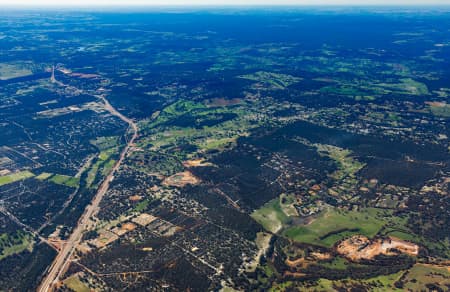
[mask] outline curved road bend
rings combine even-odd
[[[52,291],[53,285],[57,283],[63,272],[70,262],[70,259],[81,240],[83,232],[88,226],[90,222],[90,218],[97,213],[99,204],[109,188],[110,183],[115,173],[119,168],[125,157],[138,135],[138,127],[133,121],[119,112],[108,102],[104,96],[95,96],[104,102],[105,109],[115,116],[126,122],[133,131],[133,135],[121,153],[119,158],[108,175],[101,184],[90,204],[88,205],[78,221],[78,223],[67,241],[62,247],[49,269],[45,277],[42,281],[37,291],[42,292]]]

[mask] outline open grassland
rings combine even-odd
[[[49,178],[49,181],[54,182],[52,183],[63,185],[70,187],[76,188],[79,184],[79,178],[69,176],[65,175],[55,174]]]
[[[115,160],[110,157],[119,152],[119,148],[117,147],[118,139],[117,137],[103,137],[99,140],[98,138],[96,141],[91,141],[91,143],[97,146],[101,150],[98,156],[95,161],[91,166],[87,173],[86,184],[89,187],[93,186],[93,184],[99,176],[99,175],[106,176],[115,164],[116,160]]]
[[[151,198],[146,198],[137,204],[129,213],[132,214],[139,214],[143,212],[143,211],[147,209],[148,205],[153,201]]]
[[[11,255],[19,253],[27,249],[31,251],[33,246],[33,240],[32,236],[22,231],[18,231],[14,234],[9,234],[5,233],[0,235],[0,260]]]
[[[99,155],[99,159],[97,160],[89,171],[87,181],[88,185],[91,185],[92,183],[99,174],[100,173],[103,175],[107,175],[114,165],[116,161],[114,159],[110,158],[111,154],[106,154],[103,152]]]
[[[281,194],[279,200],[279,204],[281,208],[285,215],[290,216],[288,217],[298,216],[298,213],[294,205],[296,203],[296,199],[294,195],[290,194],[283,194],[285,193]]]
[[[269,291],[277,292],[286,291],[291,291],[292,287],[296,287],[295,291],[306,291],[310,292],[321,291],[354,291],[350,288],[359,287],[365,287],[364,291],[406,291],[403,289],[398,288],[394,285],[401,277],[405,271],[402,271],[388,275],[382,275],[366,279],[360,279],[356,280],[349,278],[341,280],[330,280],[322,278],[315,282],[311,282],[307,283],[286,281],[286,282],[274,284]],[[411,290],[414,291],[421,291],[420,289],[418,290]]]
[[[32,172],[28,171],[22,171],[20,172],[19,172],[0,177],[0,186],[12,183],[18,181],[33,177],[34,177],[34,174]]]
[[[396,81],[398,82],[386,83],[374,83],[368,80],[360,80],[356,83],[348,83],[344,80],[341,80],[339,85],[328,85],[321,88],[319,92],[326,94],[332,94],[346,96],[354,99],[358,101],[361,100],[372,101],[381,96],[394,93],[405,95],[429,95],[430,93],[426,85],[425,84],[410,78],[401,78]]]
[[[284,89],[289,86],[302,80],[302,78],[297,77],[285,74],[275,73],[271,72],[259,71],[252,74],[242,75],[238,77],[244,79],[245,79],[262,83],[267,86],[274,89]]]
[[[376,85],[378,86],[389,92],[390,91],[402,94],[419,95],[429,95],[429,91],[426,85],[425,84],[410,78],[401,78],[398,83],[381,83]]]
[[[115,153],[118,153],[118,148],[116,147],[112,148],[111,148],[101,151],[98,157],[100,160],[105,161],[109,159],[109,157]]]
[[[287,237],[296,241],[306,243],[328,247],[332,247],[337,241],[354,234],[361,234],[371,238],[387,223],[384,218],[383,211],[376,209],[371,208],[358,211],[349,211],[329,209],[321,213],[318,218],[314,219],[310,224],[302,226],[294,226],[288,228],[282,233]]]
[[[140,127],[143,132],[149,132],[148,139],[143,139],[139,141],[139,146],[153,151],[162,152],[172,155],[176,155],[180,159],[188,158],[185,152],[179,150],[188,144],[197,149],[185,151],[190,152],[196,151],[201,152],[218,149],[219,150],[227,147],[233,144],[238,137],[247,135],[248,130],[257,127],[260,123],[255,120],[255,115],[252,108],[247,108],[248,105],[244,104],[216,107],[209,107],[202,103],[181,100],[163,109],[157,117],[150,121],[141,122]],[[178,151],[170,151],[175,148]]]
[[[110,159],[106,161],[105,162],[102,166],[102,175],[105,176],[108,174],[113,167],[116,162],[116,160],[112,159]]]
[[[159,113],[155,119],[149,122],[145,122],[140,128],[153,128],[164,123],[176,118],[184,114],[190,113],[195,110],[206,109],[206,106],[201,103],[194,102],[192,101],[180,100],[166,107]]]
[[[78,275],[74,275],[68,278],[63,281],[64,285],[71,290],[77,292],[89,292],[91,291],[89,287],[88,287],[79,279]]]
[[[272,286],[269,290],[271,292],[279,292],[290,291],[292,288],[293,290],[294,282],[292,281],[284,281],[281,283],[277,283]],[[307,291],[305,287],[304,290],[302,286],[302,291]]]
[[[341,290],[345,291],[349,288],[353,286],[363,286],[367,287],[371,291],[405,291],[394,286],[396,281],[400,278],[403,273],[402,271],[400,272],[388,275],[383,275],[367,279],[361,279],[357,280],[349,279],[334,281],[326,279],[320,279],[317,284],[311,287],[302,289],[302,291],[337,291]]]
[[[94,140],[91,140],[90,143],[95,146],[102,151],[105,150],[112,148],[118,145],[119,143],[119,137],[117,136],[110,136],[108,137],[99,137]]]
[[[267,230],[271,232],[275,233],[282,229],[283,225],[288,221],[289,217],[284,213],[280,204],[280,198],[275,198],[267,203],[262,207],[251,214],[251,217],[259,223]]]
[[[56,108],[40,111],[36,113],[38,118],[53,118],[73,113],[83,112],[84,111],[91,110],[98,113],[104,111],[103,105],[97,102],[89,102],[79,105],[74,105],[66,107]]]
[[[326,86],[320,89],[320,92],[323,93],[328,94],[328,93],[346,96],[352,97],[356,100],[373,100],[376,98],[372,95],[373,93],[372,92],[368,92],[364,91],[357,87],[349,85],[338,86],[330,85],[331,86]]]
[[[448,104],[445,102],[426,102],[429,108],[429,110],[433,115],[441,117],[448,118],[450,117],[450,104]]]
[[[29,75],[33,74],[32,73],[32,71],[25,65],[27,64],[18,64],[0,63],[0,80],[5,80],[13,78],[21,77]]]
[[[106,161],[99,158],[92,166],[89,170],[88,173],[86,180],[86,185],[89,187],[91,187],[95,180],[99,171],[100,166]]]
[[[325,262],[320,265],[331,269],[339,270],[343,270],[347,269],[347,267],[348,261],[344,258],[336,256],[331,262]]]
[[[54,174],[50,173],[44,172],[42,173],[34,178],[37,178],[35,179],[42,180],[40,181],[46,180],[52,176]]]
[[[427,237],[414,234],[408,227],[407,221],[407,217],[389,216],[386,220],[388,223],[382,230],[378,235],[384,236],[388,236],[396,238],[407,241],[410,241],[424,247],[429,250],[440,250],[443,258],[447,258],[450,257],[450,243],[446,240],[431,240]]]
[[[354,177],[353,176],[366,165],[360,162],[351,156],[351,151],[349,150],[340,148],[335,146],[322,144],[314,144],[318,150],[321,155],[324,155],[332,159],[336,162],[338,169],[331,175],[335,180],[340,180],[348,176]]]
[[[422,246],[428,246],[432,243],[421,237],[415,236],[407,226],[407,216],[394,216],[391,210],[372,208],[364,208],[357,211],[350,211],[328,207],[313,218],[309,218],[310,222],[307,224],[300,224],[298,214],[294,206],[295,198],[291,195],[282,194],[279,198],[273,199],[251,214],[252,218],[264,227],[268,231],[275,233],[279,233],[288,238],[298,242],[331,248],[339,241],[345,238],[355,235],[363,235],[369,238],[373,238],[377,234],[383,236],[390,236],[409,241],[414,242]],[[443,243],[433,243],[439,245],[440,248]]]
[[[430,285],[441,288],[439,289],[435,288],[434,291],[447,291],[450,286],[450,271],[448,267],[439,267],[428,265],[420,264],[416,264],[413,268],[409,270],[403,280],[402,279],[404,290],[415,291],[428,291],[432,290],[426,286]]]
[[[78,177],[74,177],[66,175],[56,174],[44,172],[34,178],[43,181],[49,181],[56,184],[63,185],[70,187],[76,188],[79,184],[80,180]]]
[[[267,230],[274,233],[281,231],[284,236],[291,239],[299,242],[327,247],[331,247],[340,240],[356,234],[360,234],[372,238],[383,229],[383,234],[401,230],[407,235],[407,240],[412,240],[406,227],[406,218],[392,216],[392,211],[373,208],[362,209],[358,211],[350,211],[328,208],[322,212],[308,224],[304,225],[293,225],[294,219],[298,217],[295,209],[293,205],[295,199],[291,196],[283,194],[278,198],[273,199],[251,214],[251,216]]]
[[[204,142],[199,144],[200,148],[205,150],[220,149],[221,149],[236,142],[236,141],[238,137],[237,135],[234,137],[229,137],[216,139],[206,140]]]

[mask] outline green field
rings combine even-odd
[[[112,168],[114,165],[116,161],[113,159],[111,159],[111,156],[119,152],[119,149],[116,147],[112,147],[114,148],[110,148],[102,150],[99,154],[94,164],[92,164],[92,165],[88,171],[88,174],[86,180],[86,185],[90,188],[99,174],[106,176]]]
[[[363,209],[359,211],[350,211],[330,209],[325,210],[309,224],[301,226],[291,226],[291,219],[296,217],[290,211],[291,198],[285,196],[285,205],[280,204],[280,198],[273,199],[251,214],[252,218],[262,225],[268,231],[275,233],[281,230],[283,235],[296,241],[311,244],[327,247],[331,247],[338,241],[346,237],[357,234],[373,237],[387,224],[400,226],[404,223],[398,217],[390,218],[391,212],[373,208]]]
[[[32,172],[28,171],[22,171],[20,172],[19,172],[0,177],[0,186],[12,183],[17,181],[22,180],[36,176]]]
[[[278,73],[268,72],[263,71],[259,71],[252,74],[242,75],[238,77],[244,79],[263,83],[269,86],[274,89],[284,89],[289,86],[302,80],[302,78],[296,77],[290,75]]]
[[[416,95],[430,95],[429,90],[425,84],[409,78],[402,78],[397,80],[397,82],[387,83],[374,83],[368,80],[360,80],[356,83],[348,83],[342,80],[339,85],[329,85],[321,88],[320,92],[327,94],[333,94],[346,96],[354,99],[358,101],[362,100],[371,101],[375,100],[377,97],[395,92],[399,94]]]
[[[68,278],[63,281],[64,285],[70,289],[71,290],[77,292],[88,292],[92,290],[82,282],[77,275],[75,275]]]
[[[161,118],[166,114],[172,116],[178,116],[182,114],[190,112],[197,109],[203,109],[206,107],[201,103],[199,103],[191,101],[184,100],[180,100],[170,105],[165,108],[164,109],[160,116]]]
[[[428,266],[420,264],[416,264],[412,269],[410,269],[403,281],[404,285],[404,288],[410,291],[429,291],[426,286],[428,284],[432,284],[437,286],[443,291],[447,291],[450,286],[450,271],[444,267]]]
[[[334,281],[326,279],[320,279],[315,285],[301,290],[304,291],[348,291],[345,287],[349,287],[361,285],[368,287],[372,287],[367,291],[405,291],[397,288],[394,285],[396,281],[400,278],[403,272],[399,272],[393,274],[387,275],[383,275],[367,279],[358,279],[360,280],[348,279]],[[418,289],[413,291],[419,291]]]
[[[116,146],[119,144],[119,137],[117,136],[111,136],[107,137],[99,137],[94,140],[91,140],[90,143],[96,146],[98,149],[103,150],[104,150],[115,147]]]
[[[341,257],[336,257],[330,262],[325,262],[320,265],[331,269],[343,270],[347,269],[347,267],[348,261],[345,259]]]
[[[42,181],[47,180],[53,183],[70,187],[76,188],[79,184],[79,178],[65,175],[48,173],[44,172],[34,178]]]
[[[234,143],[237,140],[238,136],[234,137],[220,138],[216,140],[207,140],[203,143],[200,144],[199,147],[205,150],[217,149],[221,149],[228,145],[230,145]]]
[[[0,80],[7,80],[13,78],[21,77],[33,74],[33,72],[28,68],[33,64],[21,63],[0,63]]]
[[[434,105],[429,106],[429,109],[432,114],[436,116],[447,118],[450,118],[450,104],[444,104],[444,103],[440,106],[432,106]]]
[[[296,203],[296,199],[294,195],[290,194],[284,194],[284,193],[280,195],[279,202],[281,209],[285,215],[290,217],[293,216],[298,216],[298,213],[294,205]]]
[[[338,169],[331,175],[335,180],[340,180],[348,176],[353,176],[365,166],[365,164],[360,162],[351,156],[352,152],[349,150],[340,148],[335,146],[322,144],[314,144],[320,154],[328,157],[332,159],[336,162]]]
[[[140,140],[139,146],[160,153],[166,153],[179,159],[185,159],[187,154],[176,149],[181,145],[189,144],[197,147],[199,152],[212,150],[215,149],[220,150],[229,145],[234,143],[238,136],[246,135],[247,131],[260,125],[252,119],[253,112],[253,108],[246,108],[247,104],[241,103],[237,106],[231,107],[208,107],[201,103],[181,100],[163,109],[159,115],[154,119],[140,123],[139,127],[148,134],[149,139],[144,139]],[[188,123],[185,126],[180,124],[176,125],[170,125],[170,122],[176,120],[182,116],[187,115],[194,120],[205,121],[224,114],[236,114],[235,118],[228,120],[207,127],[207,125],[197,128]]]
[[[403,78],[399,80],[399,83],[384,83],[376,84],[376,86],[381,88],[386,91],[387,94],[390,91],[396,92],[401,94],[420,95],[430,95],[429,91],[427,87],[424,83],[419,82],[410,78]]]
[[[112,155],[119,152],[119,149],[116,147],[112,147],[114,148],[110,148],[102,150],[99,154],[98,158],[101,160],[106,160]]]
[[[320,92],[327,94],[327,93],[347,96],[352,97],[358,100],[372,100],[375,98],[372,96],[368,94],[370,93],[362,91],[357,87],[355,87],[344,85],[342,86],[327,86],[320,89]]]
[[[107,176],[111,170],[114,166],[114,165],[116,162],[116,160],[112,159],[110,159],[106,161],[103,165],[102,170],[102,174],[103,176]]]
[[[147,198],[140,202],[134,207],[130,213],[141,213],[145,210],[146,210],[148,206],[153,200],[151,198]]]
[[[303,226],[294,226],[286,229],[283,233],[285,236],[296,241],[306,243],[318,245],[326,247],[332,247],[338,241],[348,236],[355,234],[359,234],[364,235],[370,238],[377,234],[378,232],[387,222],[384,218],[383,211],[372,208],[357,211],[352,211],[336,210],[330,209],[322,212],[318,218],[314,219],[310,224]]]
[[[280,198],[275,198],[267,203],[262,207],[251,214],[251,217],[259,223],[267,230],[271,232],[275,233],[280,230],[289,219],[289,218],[283,211],[280,205]]]
[[[33,239],[31,235],[22,231],[18,231],[14,234],[7,234],[5,233],[0,235],[0,260],[11,255],[20,253],[25,250],[32,250],[33,243]]]
[[[106,176],[115,164],[116,160],[110,158],[121,150],[119,149],[120,143],[119,136],[109,136],[107,137],[99,137],[94,140],[91,140],[90,143],[96,146],[100,151],[100,152],[94,162],[90,167],[87,174],[86,183],[87,187],[92,187],[94,182],[99,175]]]
[[[42,173],[34,178],[36,178],[36,179],[40,180],[44,181],[42,180],[46,180],[54,174],[51,173],[44,172]]]
[[[170,120],[180,116],[184,114],[189,113],[195,110],[206,109],[206,107],[204,104],[191,101],[180,100],[164,108],[155,119],[149,122],[148,121],[141,125],[140,124],[140,128],[152,128],[164,123]]]
[[[99,160],[95,162],[89,170],[88,173],[86,180],[86,183],[87,187],[93,186],[92,185],[97,175],[99,168],[102,163],[105,163],[101,160]]]
[[[76,187],[79,185],[79,178],[69,176],[65,175],[55,174],[53,176],[49,178],[49,181],[53,182],[53,183],[75,188]]]

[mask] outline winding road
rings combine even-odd
[[[77,224],[69,238],[62,247],[49,269],[45,277],[42,281],[37,291],[42,292],[52,291],[54,286],[59,280],[61,276],[70,263],[70,259],[76,249],[77,246],[81,241],[83,233],[89,227],[89,224],[93,222],[89,219],[99,211],[99,204],[108,190],[115,173],[120,167],[130,148],[138,136],[138,128],[136,123],[116,110],[103,95],[97,95],[96,97],[102,100],[104,104],[104,108],[112,114],[128,124],[133,131],[133,135],[121,153],[119,158],[108,175],[104,180],[98,189],[96,194],[81,216]]]

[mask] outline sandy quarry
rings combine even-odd
[[[372,259],[376,256],[381,254],[388,255],[395,255],[399,253],[405,253],[413,256],[417,256],[419,251],[419,246],[413,243],[390,237],[385,239],[381,239],[371,240],[364,236],[360,235],[356,235],[342,241],[337,245],[336,250],[338,253],[352,260],[357,261],[363,259]]]
[[[195,159],[184,161],[183,164],[186,167],[197,167],[208,166],[212,166],[213,164],[209,162],[204,162],[206,161],[202,158],[200,159]]]
[[[190,184],[194,185],[199,183],[201,179],[199,179],[193,175],[190,171],[186,171],[178,173],[166,178],[163,182],[164,185],[180,187],[183,187],[189,184]]]

